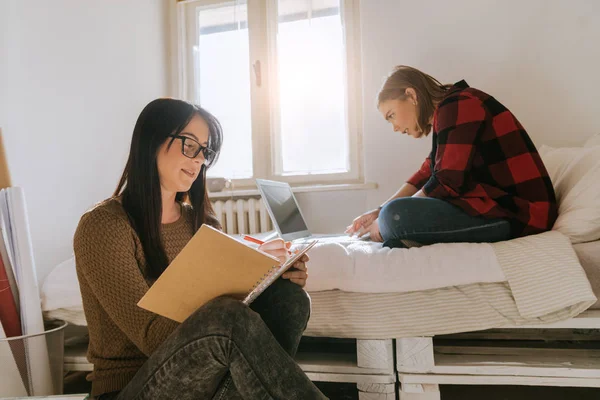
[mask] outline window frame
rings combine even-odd
[[[280,151],[281,136],[279,120],[277,77],[276,35],[278,26],[277,0],[247,0],[249,47],[249,55],[248,66],[251,78],[251,118],[253,174],[252,178],[233,180],[234,187],[241,189],[254,188],[256,178],[284,181],[294,185],[349,184],[364,183],[362,148],[362,95],[360,87],[361,69],[359,9],[359,0],[340,0],[341,15],[345,42],[346,90],[346,118],[348,141],[348,171],[343,173],[286,175],[281,173],[282,165]],[[176,59],[174,65],[176,72],[174,76],[176,97],[195,102],[195,80],[194,49],[198,37],[196,12],[199,7],[213,7],[217,5],[236,5],[236,0],[188,0],[178,2],[176,6],[176,31],[174,41],[177,45]],[[257,76],[258,68],[260,75],[260,85]]]

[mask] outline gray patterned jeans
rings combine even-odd
[[[193,314],[155,351],[125,388],[121,392],[103,394],[99,399],[135,400],[158,399],[164,400],[173,399],[183,400],[194,399],[244,399],[249,400],[262,399],[309,400],[326,398],[308,378],[293,359],[310,314],[310,298],[303,289],[287,280],[278,279],[249,307],[233,299],[222,297],[208,303]]]

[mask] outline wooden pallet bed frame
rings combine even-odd
[[[514,385],[547,386],[600,387],[600,350],[582,350],[520,347],[471,347],[467,346],[453,347],[434,346],[432,337],[420,338],[396,338],[397,357],[396,370],[400,385],[399,400],[440,400],[439,384],[472,385]],[[544,325],[522,326],[510,330],[535,329],[552,330],[559,329],[600,331],[600,310],[587,311],[572,319],[556,323]]]
[[[517,347],[434,346],[433,337],[417,337],[374,340],[356,340],[356,353],[334,353],[302,352],[298,354],[297,361],[312,381],[356,383],[360,400],[440,400],[439,385],[508,385],[600,387],[600,350],[583,350]],[[591,310],[569,320],[551,324],[509,328],[518,336],[518,330],[531,329],[548,331],[560,329],[600,331],[600,310]],[[91,371],[92,365],[88,363],[85,354],[87,347],[85,342],[65,348],[65,371]],[[459,339],[462,334],[450,335]],[[571,335],[567,334],[562,339],[569,339]]]

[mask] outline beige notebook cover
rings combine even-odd
[[[198,308],[216,297],[227,295],[243,300],[256,286],[281,268],[276,258],[252,248],[207,225],[203,225],[138,303],[140,307],[179,322],[182,322]]]

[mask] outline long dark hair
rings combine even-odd
[[[431,129],[430,119],[433,115],[438,103],[446,96],[448,91],[452,85],[446,84],[441,84],[438,80],[427,74],[415,68],[408,66],[400,65],[395,67],[391,74],[387,77],[383,85],[378,94],[377,103],[378,108],[384,102],[388,100],[406,100],[407,96],[405,93],[407,88],[413,88],[417,95],[417,119],[418,127],[426,136]]]
[[[114,193],[115,197],[121,196],[121,202],[142,244],[147,264],[147,278],[157,279],[169,264],[161,238],[160,232],[162,212],[162,201],[157,162],[157,157],[160,146],[167,140],[171,140],[169,147],[174,141],[168,136],[179,134],[195,115],[199,115],[207,124],[209,128],[208,147],[215,152],[215,156],[206,160],[206,164],[201,167],[200,173],[188,192],[179,192],[176,196],[176,201],[189,203],[192,208],[195,233],[203,223],[220,228],[220,224],[216,218],[206,190],[206,169],[216,163],[222,143],[222,127],[214,116],[200,107],[181,100],[162,98],[150,102],[143,110],[139,116],[134,129],[128,160],[118,185]]]

